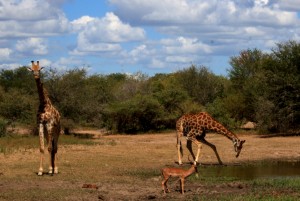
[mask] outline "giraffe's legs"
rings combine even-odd
[[[183,153],[182,146],[180,138],[180,136],[177,136],[177,145],[178,159],[178,164],[181,165],[182,165],[182,157]]]
[[[50,157],[49,174],[56,174],[58,173],[57,158],[58,140],[60,129],[56,129],[58,128],[55,126],[50,125],[47,127],[48,135],[49,133],[48,149]]]
[[[40,149],[40,164],[38,174],[40,176],[44,175],[43,174],[43,168],[44,152],[44,126],[41,122],[39,125],[39,133]]]
[[[40,168],[39,166],[38,176],[42,176],[43,174],[43,167],[44,153],[41,153],[40,158]]]
[[[48,174],[53,174],[53,162],[54,164],[53,155],[53,140],[51,132],[51,128],[50,130],[48,125],[47,124],[48,139],[47,137],[48,145],[49,161],[49,169]]]
[[[47,173],[52,174],[53,174],[53,169],[55,161],[54,162],[54,157],[53,150],[49,150],[49,172]]]
[[[53,157],[54,162],[53,160],[54,171],[54,174],[58,174],[58,168],[57,163],[58,163],[57,148],[58,138],[54,139],[53,140],[53,151],[52,149]]]
[[[195,162],[195,158],[196,158],[193,152],[192,145],[192,141],[191,140],[187,140],[187,142],[186,146],[192,156],[192,157]]]
[[[177,145],[178,157],[178,164],[181,165],[182,165],[181,152],[180,151],[181,147],[180,146],[182,145]]]
[[[53,148],[50,152],[49,150],[50,159],[49,172],[49,174],[56,174],[58,173],[57,158],[58,158],[57,155],[57,148],[54,148],[56,145],[53,145]],[[52,143],[54,144],[54,142]]]
[[[203,138],[201,138],[200,141],[204,144],[212,148],[215,153],[219,163],[221,165],[224,163],[222,162],[218,153],[215,145],[211,143],[210,143]]]
[[[195,165],[197,165],[199,157],[200,157],[201,149],[202,149],[202,145],[198,140],[194,139],[193,139],[192,143],[193,141],[197,146],[197,152],[194,162]],[[192,154],[192,151],[191,152]]]

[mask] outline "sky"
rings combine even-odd
[[[199,66],[205,66],[217,75],[226,75],[230,66],[229,61],[232,56],[237,56],[243,50],[256,48],[269,53],[276,44],[290,40],[300,41],[300,0],[0,0],[0,69],[14,69],[24,65],[29,66],[31,60],[39,60],[41,66],[55,68],[62,71],[78,68],[86,68],[89,73],[94,74],[127,73],[133,74],[139,72],[150,75],[158,73],[171,73],[194,65]]]

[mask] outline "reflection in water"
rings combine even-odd
[[[268,178],[277,177],[296,176],[300,176],[300,161],[296,161],[292,162],[288,161],[279,161],[277,162],[259,162],[255,164],[247,165],[239,165],[217,166],[208,166],[206,165],[200,166],[199,170],[200,174],[206,175],[206,177],[230,177],[238,179],[248,180],[267,177]]]

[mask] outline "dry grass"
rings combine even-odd
[[[177,157],[175,131],[175,133],[138,135],[126,136],[122,135],[104,136],[95,140],[86,140],[65,136],[61,138],[59,149],[59,174],[54,176],[46,175],[40,177],[36,176],[39,161],[38,140],[36,136],[29,139],[23,138],[27,143],[20,145],[17,149],[9,148],[13,151],[0,153],[0,200],[111,200],[145,200],[150,199],[163,200],[184,198],[178,192],[174,192],[165,197],[161,191],[161,185],[160,168],[167,166],[176,166]],[[206,139],[217,146],[221,158],[225,164],[242,163],[251,163],[260,160],[275,160],[279,159],[294,160],[300,160],[299,137],[260,138],[249,135],[243,135],[239,137],[246,140],[245,147],[238,159],[235,158],[232,143],[223,136],[214,134],[208,134]],[[186,199],[206,192],[199,190],[207,187],[193,179],[185,185],[193,187],[194,191],[186,192]],[[204,163],[218,163],[212,150],[204,145],[200,159]],[[94,184],[98,188],[81,188],[85,184]],[[184,161],[187,162],[187,151],[184,146]],[[0,139],[0,146],[4,146],[3,139]],[[183,137],[182,142],[185,147],[185,141]]]

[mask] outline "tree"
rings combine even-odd
[[[165,128],[174,128],[175,126],[174,122],[183,114],[189,112],[193,111],[196,107],[199,109],[198,105],[191,103],[192,101],[185,90],[181,86],[176,73],[174,74],[157,74],[153,77],[148,80],[149,93],[160,103],[161,107],[161,115],[159,119],[165,126]]]
[[[277,47],[273,50],[271,55],[272,59],[269,65],[266,66],[267,83],[269,88],[268,95],[268,99],[273,103],[274,107],[273,114],[274,116],[273,127],[276,131],[285,132],[298,130],[300,127],[300,44],[295,41],[287,41],[289,42],[281,43],[277,44]]]
[[[36,89],[34,79],[31,77],[33,77],[30,71],[27,70],[26,67],[21,67],[14,70],[1,70],[0,75],[0,86],[2,86],[5,91],[7,91],[12,88],[16,88],[21,89],[29,93],[30,94],[34,94]]]
[[[137,94],[130,99],[120,102],[116,102],[109,104],[109,106],[105,108],[104,115],[105,126],[109,129],[119,133],[129,133],[146,132],[152,130],[159,129],[160,126],[158,120],[160,116],[161,111],[161,106],[157,100],[153,99],[153,97],[146,95]]]
[[[192,66],[188,68],[178,72],[176,74],[178,81],[178,82],[193,100],[204,106],[208,103],[212,102],[215,98],[222,94],[223,88],[223,86],[222,79],[210,72],[207,68],[203,66],[199,67],[192,65]]]
[[[230,64],[232,68],[228,70],[231,83],[232,83],[231,88],[227,94],[227,108],[234,118],[241,121],[241,120],[256,121],[256,110],[258,98],[264,95],[266,89],[265,82],[265,77],[264,64],[267,60],[268,56],[257,49],[249,50],[250,49],[239,52],[241,53],[237,56],[231,57]]]
[[[21,67],[13,70],[1,70],[0,75],[0,116],[10,122],[15,121],[25,123],[32,121],[36,117],[34,116],[37,107],[37,103],[33,97],[33,95],[36,89],[35,83],[31,73],[25,67]]]
[[[37,101],[34,100],[31,95],[27,94],[24,90],[14,88],[5,92],[0,95],[0,116],[1,116],[10,121],[16,121],[25,123],[29,123],[30,121],[35,120],[35,114],[37,106]]]

